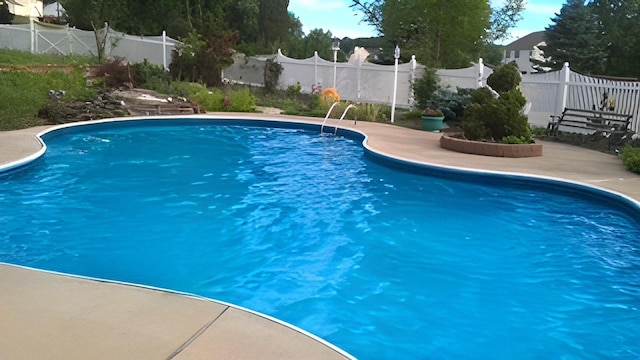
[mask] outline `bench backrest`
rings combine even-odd
[[[565,108],[563,112],[563,118],[579,118],[592,120],[596,119],[600,119],[605,120],[610,122],[614,122],[622,124],[627,124],[632,120],[632,115],[622,114],[617,113],[608,111],[590,110],[581,109]]]

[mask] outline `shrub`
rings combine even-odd
[[[472,103],[466,108],[462,125],[463,132],[465,137],[472,140],[478,140],[491,138],[488,128],[484,125],[484,118],[491,116],[489,105],[482,105],[478,103]]]
[[[475,90],[471,99],[472,104],[466,108],[462,124],[463,134],[470,140],[481,140],[500,141],[508,143],[532,143],[532,133],[526,116],[521,113],[522,108],[526,104],[526,100],[518,88],[520,76],[516,69],[515,75],[518,81],[511,81],[513,73],[513,65],[507,64],[495,70],[494,85],[498,87],[500,95],[497,99],[487,87]],[[507,89],[507,85],[512,87]]]
[[[146,58],[142,63],[134,63],[130,64],[133,77],[133,81],[136,86],[146,88],[148,89],[152,87],[154,88],[165,86],[165,90],[160,92],[165,93],[167,90],[171,79],[170,74],[166,71],[162,65],[156,65],[149,63]]]
[[[134,85],[134,77],[132,68],[129,65],[123,58],[117,57],[93,69],[92,72],[97,78],[103,78],[106,85],[110,87],[119,87],[125,85],[133,87]]]
[[[415,100],[419,109],[425,109],[431,106],[431,100],[433,95],[439,88],[439,79],[434,69],[425,69],[425,72],[423,76],[415,81],[412,87],[414,92]]]
[[[521,81],[521,76],[516,64],[512,62],[501,66],[494,71],[487,79],[487,84],[493,89],[500,94],[507,91],[515,89],[518,87]]]
[[[251,112],[255,111],[256,103],[256,99],[247,87],[243,89],[238,91],[231,91],[228,96],[230,100],[230,104],[227,111],[242,112]]]
[[[255,107],[256,101],[254,96],[250,92],[248,88],[237,91],[230,91],[227,95],[222,89],[214,89],[210,91],[205,88],[189,97],[195,101],[207,111],[216,112],[224,111],[239,112],[250,112],[255,111]]]
[[[494,102],[495,98],[492,92],[486,87],[483,87],[478,89],[472,93],[471,102],[474,103],[481,105],[489,104]]]
[[[365,103],[361,104],[358,104],[356,108],[351,110],[347,115],[351,120],[356,118],[360,121],[383,122],[388,122],[390,119],[390,108],[388,105],[374,104]]]
[[[296,100],[300,94],[301,90],[301,86],[300,82],[295,83],[297,84],[292,84],[287,87],[287,94],[290,99]]]
[[[432,96],[428,104],[427,108],[438,109],[442,111],[445,117],[445,120],[455,120],[463,116],[464,110],[471,102],[472,94],[474,89],[468,89],[458,88],[456,92],[444,89],[438,89]]]
[[[190,82],[185,82],[180,81],[176,82],[173,82],[170,87],[169,94],[186,97],[192,97],[197,94],[201,92],[208,92],[207,88],[203,85],[198,83]]]
[[[275,59],[267,59],[265,64],[264,77],[265,89],[272,92],[276,90],[283,69],[282,65],[275,61]]]
[[[622,150],[620,153],[623,162],[627,169],[635,173],[640,174],[640,148],[627,145]]]

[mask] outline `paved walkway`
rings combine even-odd
[[[210,300],[142,287],[91,280],[0,264],[0,359],[111,359],[115,358],[138,359],[284,359],[291,358],[314,359],[346,359],[348,355],[307,334],[260,315]],[[518,159],[496,158],[456,153],[439,148],[439,134],[413,130],[384,124],[361,122],[355,125],[344,121],[343,126],[356,129],[369,135],[368,145],[371,149],[404,159],[447,166],[536,175],[564,179],[612,190],[640,201],[640,176],[627,171],[618,157],[568,145],[544,142],[543,157]],[[0,167],[40,151],[40,144],[33,136],[46,128],[40,127],[0,133]],[[250,114],[218,114],[222,117],[273,119],[319,123],[319,119]]]

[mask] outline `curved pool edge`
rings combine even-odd
[[[10,328],[0,325],[0,335],[4,340],[20,339],[0,350],[0,354],[13,358],[84,358],[93,358],[101,352],[108,358],[157,358],[178,359],[182,356],[190,358],[254,358],[258,355],[263,358],[356,359],[352,355],[330,343],[302,329],[267,315],[232,304],[192,294],[149,286],[69,274],[0,262],[0,291],[7,295],[0,310],[4,324],[14,324]],[[82,343],[73,337],[83,335]]]
[[[413,160],[399,157],[372,149],[364,144],[366,150],[375,157],[382,160],[382,162],[398,168],[417,168],[422,170],[427,173],[435,172],[446,172],[450,174],[465,175],[469,175],[473,177],[486,177],[495,176],[520,182],[536,182],[539,184],[547,184],[553,187],[577,190],[604,197],[621,203],[625,205],[640,216],[640,200],[637,200],[632,197],[617,191],[578,181],[556,177],[533,174],[515,172],[475,169]],[[467,179],[464,181],[471,181],[474,179]]]
[[[340,134],[351,133],[362,139],[362,145],[367,153],[372,154],[378,158],[401,167],[418,168],[430,171],[441,171],[453,173],[460,175],[481,176],[497,176],[528,181],[532,180],[593,193],[622,203],[640,214],[640,202],[632,197],[617,191],[600,187],[582,182],[563,178],[516,172],[489,170],[484,170],[441,164],[425,161],[420,161],[391,153],[371,145],[369,135],[365,129],[357,129],[348,125],[338,127]],[[56,132],[65,129],[97,124],[143,120],[177,120],[186,118],[200,120],[225,120],[229,121],[284,122],[291,124],[311,125],[319,129],[321,125],[320,120],[310,119],[284,119],[247,114],[243,116],[231,115],[170,116],[156,117],[115,118],[54,126],[38,132],[35,136],[41,147],[38,151],[21,159],[0,166],[0,173],[22,167],[31,163],[41,157],[47,150],[45,139]],[[179,297],[200,299],[231,307],[287,327],[325,345],[334,350],[344,358],[353,358],[352,356],[331,344],[301,329],[263,314],[212,299],[204,298],[199,296],[141,285],[125,283],[119,283],[123,285],[169,293]],[[92,279],[91,281],[103,283],[118,283],[108,280]],[[76,275],[57,273],[61,276],[81,278]],[[47,273],[46,270],[33,269],[34,271]],[[333,131],[334,125],[324,126]],[[0,325],[0,335],[4,329]],[[0,279],[4,275],[0,270]],[[7,265],[16,266],[12,264]]]

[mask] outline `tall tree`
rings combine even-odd
[[[640,57],[640,0],[592,0],[593,7],[604,30],[604,34],[608,47],[608,54],[605,74],[607,75],[632,77],[640,78],[640,66],[637,65]]]
[[[604,74],[606,69],[608,46],[604,33],[604,29],[595,12],[592,4],[585,5],[583,0],[569,0],[552,20],[553,24],[546,28],[545,33],[546,46],[541,47],[547,60],[542,62],[536,62],[537,66],[549,67],[553,70],[560,69],[564,62],[569,62],[572,68],[579,72],[595,74]]]
[[[0,5],[0,24],[11,24],[13,20],[14,16],[13,14],[9,12],[8,6],[6,2],[1,2]]]
[[[513,28],[521,18],[521,14],[524,9],[525,0],[506,0],[501,8],[492,8],[490,21],[485,38],[486,42],[493,42],[498,40],[507,38],[509,34],[509,29]],[[356,10],[361,12],[363,16],[362,21],[375,27],[379,34],[384,34],[383,24],[384,16],[382,9],[387,2],[384,0],[352,0],[350,6]],[[430,4],[423,2],[422,7],[426,7]],[[489,6],[490,1],[486,0],[487,6]],[[446,0],[441,0],[441,2],[446,2]]]
[[[485,0],[416,0],[412,1],[387,1],[382,7],[382,29],[386,38],[399,44],[405,51],[407,55],[415,54],[421,63],[431,67],[464,67],[478,57],[483,44],[483,40],[490,23],[490,8]]]
[[[240,35],[240,40],[245,43],[257,43],[260,39],[260,5],[258,0],[237,0],[239,1],[233,1],[227,12],[226,21],[228,29],[238,31]]]
[[[279,41],[285,41],[288,36],[290,20],[288,9],[289,0],[259,0],[260,14],[260,19],[259,26],[262,37],[263,43],[268,46]]]

